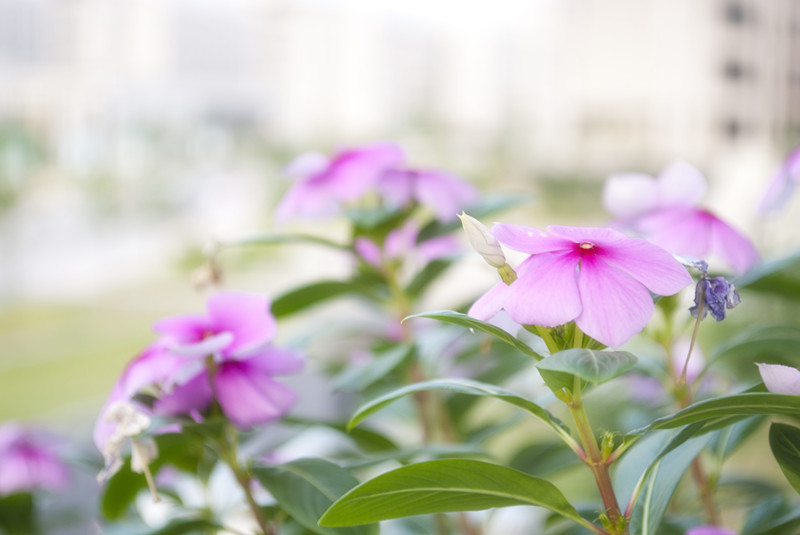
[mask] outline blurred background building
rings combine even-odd
[[[701,168],[712,180],[712,198],[724,215],[746,223],[754,211],[754,202],[783,156],[800,140],[800,3],[793,0],[560,0],[461,2],[292,0],[0,0],[0,298],[68,297],[102,289],[148,272],[181,253],[178,242],[245,231],[264,221],[283,188],[277,169],[300,151],[392,139],[409,148],[415,161],[453,170],[487,186],[534,188],[539,179],[599,182],[612,171],[657,172],[675,158],[685,159]]]

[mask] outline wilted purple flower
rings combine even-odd
[[[718,526],[708,525],[710,526],[700,526],[692,528],[686,531],[685,535],[737,535],[734,531]]]
[[[617,217],[619,226],[630,228],[643,235],[654,243],[676,254],[703,258],[712,253],[725,260],[735,271],[742,273],[758,261],[758,254],[750,240],[711,212],[697,206],[707,188],[705,178],[697,169],[683,162],[677,162],[668,167],[657,178],[642,174],[624,174],[612,175],[606,182],[603,194],[604,205],[607,211]]]
[[[791,152],[782,165],[775,174],[770,182],[759,207],[759,213],[764,214],[777,211],[782,208],[800,182],[800,145]]]
[[[462,209],[478,199],[478,190],[461,179],[439,171],[425,170],[401,169],[390,169],[380,177],[377,183],[378,190],[382,198],[392,204],[402,206],[409,205],[413,200],[431,209],[438,221],[447,221],[454,220]]]
[[[288,167],[288,173],[297,176],[297,180],[281,201],[276,210],[276,218],[282,221],[294,216],[307,217],[328,217],[337,214],[343,203],[356,200],[376,185],[377,181],[387,170],[400,167],[404,160],[404,153],[400,147],[390,144],[376,144],[341,151],[329,159],[317,154],[302,156]]]
[[[6,423],[0,427],[0,496],[21,492],[30,492],[40,489],[51,491],[59,491],[66,487],[68,480],[68,473],[66,465],[55,452],[53,439],[41,433],[26,429],[14,423]]]
[[[800,370],[785,365],[757,363],[758,369],[764,383],[768,391],[779,394],[796,395],[800,395]]]
[[[724,277],[719,276],[712,278],[703,277],[697,282],[694,300],[694,306],[690,308],[690,313],[696,318],[702,302],[702,320],[709,312],[719,322],[726,318],[726,309],[731,309],[738,305],[741,301],[738,293],[733,284],[727,281]]]
[[[685,268],[667,252],[657,246],[640,239],[630,238],[612,229],[554,226],[546,227],[549,234],[537,229],[515,225],[497,224],[492,231],[499,241],[512,249],[531,254],[517,269],[517,280],[509,285],[500,282],[474,303],[469,312],[475,318],[487,320],[503,308],[514,321],[522,324],[552,327],[574,321],[588,335],[609,346],[619,346],[644,327],[651,317],[654,307],[650,292],[661,295],[675,294],[692,281]]]

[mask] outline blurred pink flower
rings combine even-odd
[[[238,427],[243,428],[277,419],[286,413],[296,401],[297,395],[289,388],[273,379],[274,375],[297,372],[303,367],[303,357],[294,351],[274,347],[272,342],[276,329],[274,317],[269,313],[270,304],[267,298],[249,294],[222,292],[209,297],[207,315],[180,316],[159,321],[153,328],[163,336],[128,366],[113,389],[106,406],[118,400],[129,400],[144,387],[151,386],[162,393],[154,404],[152,413],[165,415],[196,414],[206,409],[215,398],[225,415]],[[101,449],[105,440],[113,431],[113,427],[100,417],[95,428],[95,441]]]
[[[743,273],[758,261],[759,256],[750,240],[711,212],[697,206],[708,188],[705,179],[697,169],[684,162],[676,162],[663,171],[657,178],[648,175],[631,173],[612,175],[606,182],[603,194],[603,202],[607,211],[617,217],[617,224],[622,227],[630,228],[672,253],[704,259],[711,254],[717,255],[726,262],[738,273]]]
[[[55,453],[53,439],[42,433],[26,429],[14,423],[6,423],[0,427],[0,496],[20,492],[30,492],[40,489],[51,491],[63,490],[68,482],[68,473],[66,465]]]
[[[417,242],[419,228],[416,222],[408,219],[402,226],[393,230],[387,235],[382,248],[370,239],[363,237],[356,238],[354,245],[356,251],[368,264],[380,269],[385,263],[401,259],[408,260],[424,265],[434,260],[453,254],[459,250],[458,242],[451,236],[440,236],[421,242]]]
[[[321,155],[303,155],[289,165],[287,173],[295,176],[297,180],[280,202],[276,210],[276,218],[280,221],[293,217],[329,217],[337,214],[343,203],[357,200],[375,185],[381,175],[389,169],[401,166],[405,157],[401,148],[391,144],[376,144],[341,151],[329,159]]]
[[[441,221],[454,220],[459,211],[479,198],[477,189],[460,179],[439,171],[410,169],[405,167],[405,155],[400,147],[390,144],[373,144],[341,151],[331,158],[315,153],[302,154],[285,169],[286,174],[295,177],[296,181],[278,205],[275,218],[282,221],[294,216],[305,217],[329,217],[338,214],[344,204],[359,200],[370,192],[376,192],[383,202],[392,207],[404,207],[415,202],[431,209],[437,219]]]
[[[393,204],[404,206],[409,204],[413,201],[430,208],[439,221],[454,221],[461,210],[478,199],[478,192],[476,188],[461,179],[439,171],[427,170],[399,169],[391,169],[382,175],[378,180],[377,187],[381,197]]]
[[[777,211],[784,206],[787,201],[791,196],[800,181],[800,145],[792,151],[772,178],[762,199],[758,210],[761,215]]]
[[[800,370],[784,365],[757,363],[758,369],[764,383],[768,391],[779,394],[796,395],[800,395]]]
[[[619,346],[644,327],[652,315],[654,307],[650,292],[661,295],[673,295],[693,281],[686,269],[666,251],[641,239],[630,238],[612,229],[555,226],[546,227],[549,234],[537,229],[514,225],[498,224],[491,230],[500,242],[513,249],[531,254],[517,269],[517,280],[508,286],[500,282],[475,302],[468,313],[474,317],[487,321],[502,309],[517,323],[553,327],[573,321],[588,335],[609,346]]]

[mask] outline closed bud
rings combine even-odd
[[[506,265],[506,259],[499,243],[496,238],[492,235],[487,227],[471,216],[463,212],[459,216],[471,246],[481,255],[488,264],[496,268],[500,268]]]

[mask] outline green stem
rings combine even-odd
[[[576,425],[576,429],[586,454],[585,464],[590,468],[594,477],[604,505],[605,513],[608,519],[612,535],[621,535],[627,533],[627,523],[621,512],[613,487],[608,469],[608,461],[604,459],[595,437],[580,395],[580,379],[576,377],[572,395],[572,401],[567,404]]]

